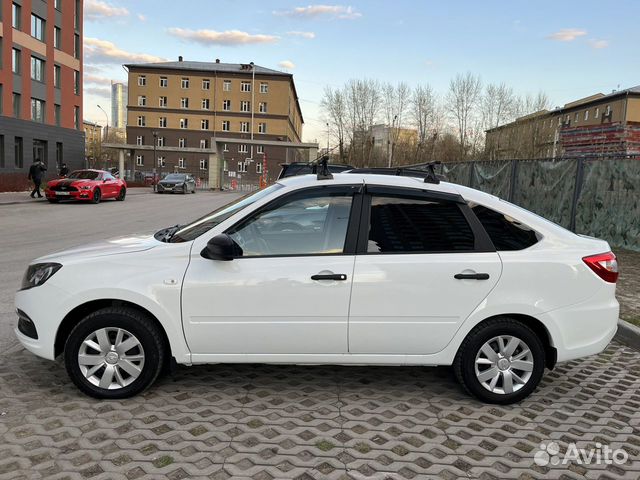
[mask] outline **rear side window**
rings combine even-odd
[[[525,249],[533,245],[538,242],[538,235],[534,230],[513,218],[479,204],[470,204],[470,206],[491,239],[497,251],[512,251]]]
[[[367,253],[417,253],[467,251],[473,251],[475,238],[472,230],[457,204],[452,202],[397,196],[373,196],[371,205],[370,228],[367,249]]]

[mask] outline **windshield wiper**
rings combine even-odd
[[[182,225],[176,224],[176,225],[159,230],[154,236],[158,240],[164,242],[169,242],[175,233],[182,228]]]

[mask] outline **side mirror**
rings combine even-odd
[[[219,234],[210,239],[205,248],[201,252],[201,256],[208,259],[214,260],[229,261],[242,256],[243,252],[242,248],[227,234]]]

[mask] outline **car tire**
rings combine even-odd
[[[116,198],[117,201],[124,201],[126,196],[126,188],[124,187],[122,187],[117,197]]]
[[[142,313],[130,308],[122,307],[106,307],[88,315],[73,328],[66,341],[64,351],[65,366],[69,376],[75,385],[84,393],[92,397],[102,399],[119,399],[131,397],[142,392],[153,384],[160,373],[165,362],[167,353],[161,332],[152,320]],[[125,345],[126,351],[119,351],[117,345]],[[89,346],[92,341],[95,347]]]
[[[92,203],[96,204],[100,203],[101,199],[101,190],[98,188],[96,188],[93,193],[92,202]]]
[[[508,317],[498,317],[484,322],[474,328],[467,336],[460,346],[453,365],[456,376],[468,393],[485,402],[504,405],[518,402],[534,391],[543,376],[545,365],[545,353],[543,343],[534,331],[525,324]]]
[[[184,185],[182,190],[182,194],[185,195],[188,193],[187,187],[188,186]]]

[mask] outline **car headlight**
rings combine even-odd
[[[58,263],[41,263],[29,266],[22,280],[21,290],[29,289],[43,284],[63,266]]]
[[[90,190],[92,187],[88,185],[83,186],[79,187],[83,190]]]

